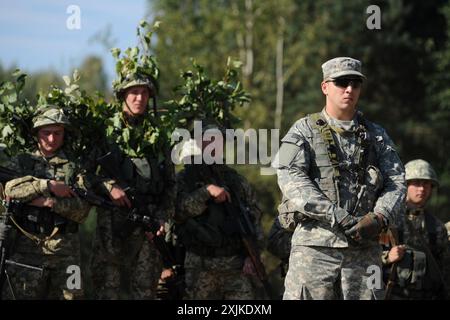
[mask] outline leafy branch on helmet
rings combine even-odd
[[[54,105],[60,107],[68,118],[70,123],[67,129],[67,138],[65,142],[67,149],[74,153],[74,156],[80,159],[87,155],[89,150],[104,143],[102,132],[106,132],[106,127],[105,120],[113,115],[114,111],[109,103],[108,105],[102,96],[98,95],[94,97],[90,96],[83,90],[81,90],[78,84],[80,77],[76,69],[73,74],[72,79],[67,76],[63,77],[66,87],[64,90],[56,86],[52,86],[49,92],[45,95],[41,93],[38,99],[38,108],[44,108],[49,105]]]
[[[4,145],[5,149],[5,153],[9,156],[13,156],[24,151],[31,150],[34,146],[34,141],[31,134],[32,120],[34,116],[35,109],[30,105],[29,101],[21,98],[26,79],[26,75],[18,69],[11,75],[15,78],[13,81],[4,81],[0,83],[0,143]]]
[[[186,71],[181,74],[184,83],[176,88],[174,93],[180,97],[176,100],[167,101],[167,106],[171,113],[173,123],[177,126],[191,128],[194,120],[205,120],[209,123],[214,123],[224,128],[230,128],[240,120],[232,112],[237,105],[242,106],[246,103],[250,102],[250,95],[243,88],[239,78],[238,70],[243,63],[228,58],[224,75],[221,80],[212,80],[206,74],[203,68],[193,60],[192,62],[194,71]]]
[[[120,94],[128,87],[130,87],[130,83],[142,81],[146,83],[149,83],[154,86],[154,90],[157,91],[158,87],[159,69],[157,65],[155,57],[150,52],[151,38],[153,34],[159,26],[160,22],[156,22],[150,29],[147,22],[144,19],[137,28],[137,35],[140,41],[138,46],[126,49],[124,53],[126,55],[120,57],[122,51],[118,48],[111,49],[111,53],[116,60],[116,71],[117,77],[113,82],[113,89],[117,98],[120,98]],[[146,28],[148,32],[144,32]]]
[[[118,101],[113,107],[116,111],[114,115],[106,120],[107,129],[106,134],[108,140],[115,142],[125,154],[131,157],[143,157],[149,153],[158,154],[168,145],[170,134],[166,132],[167,128],[162,120],[165,117],[158,117],[156,111],[156,93],[158,89],[158,85],[159,69],[155,57],[150,53],[151,38],[154,32],[160,25],[157,21],[151,28],[146,21],[141,21],[137,29],[137,35],[139,39],[139,43],[137,47],[127,48],[124,56],[120,57],[121,51],[117,47],[111,50],[113,56],[116,60],[116,69],[117,77],[113,82],[113,91]],[[142,116],[137,117],[140,125],[134,125],[129,123],[129,119],[125,119],[122,109],[124,101],[124,94],[127,88],[138,85],[145,86],[150,90],[150,99],[152,99],[155,109],[152,115],[152,110],[148,109],[146,113]]]

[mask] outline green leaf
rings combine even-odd
[[[75,69],[73,73],[73,78],[74,82],[78,82],[80,79],[80,75],[78,69]]]
[[[9,125],[6,125],[2,130],[2,136],[3,138],[8,136],[14,133],[13,132],[13,131]]]
[[[70,86],[71,82],[71,80],[69,76],[65,75],[61,78],[63,78],[63,80],[66,85],[66,86]]]
[[[118,59],[121,52],[122,51],[118,48],[112,48],[111,50],[112,56],[116,59]]]
[[[11,103],[15,103],[17,100],[17,94],[14,92],[8,95],[8,102]]]

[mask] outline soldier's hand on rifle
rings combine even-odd
[[[387,261],[389,263],[394,263],[400,261],[403,257],[406,250],[406,249],[405,245],[399,245],[391,248],[388,254]]]
[[[52,198],[42,197],[38,197],[29,202],[28,204],[32,206],[41,207],[45,207],[52,208],[55,200]]]
[[[119,187],[117,185],[113,185],[113,186],[109,194],[110,198],[115,205],[125,207],[131,208],[132,206],[131,202],[124,191]]]
[[[231,197],[229,193],[224,188],[211,184],[207,186],[207,191],[208,191],[210,195],[216,203],[221,203],[226,201],[231,202]]]
[[[161,280],[165,281],[174,277],[175,275],[174,270],[171,268],[164,268],[162,271],[161,276]]]
[[[374,213],[370,212],[361,218],[357,224],[353,226],[350,230],[346,230],[345,233],[346,235],[354,240],[359,241],[364,239],[367,240],[375,240],[379,235],[381,231],[384,226],[383,217],[379,214]]]
[[[163,221],[160,221],[160,227],[156,233],[156,236],[163,236],[165,234],[164,223]],[[148,231],[144,233],[146,234],[149,240],[153,240],[153,239],[155,235],[153,232]]]
[[[63,181],[49,180],[48,182],[48,186],[51,193],[58,197],[76,197],[76,193],[74,192],[70,186],[66,185]]]
[[[246,257],[244,261],[243,269],[242,270],[245,275],[256,275],[256,271],[252,261],[250,257]]]

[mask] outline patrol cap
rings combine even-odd
[[[70,123],[67,117],[64,113],[62,109],[54,105],[48,105],[41,107],[38,111],[37,115],[33,119],[33,125],[32,129],[35,130],[43,126],[55,124],[60,124],[66,127],[70,126]]]
[[[333,80],[340,77],[349,76],[357,77],[362,78],[366,78],[361,71],[361,65],[362,65],[360,61],[349,57],[338,57],[327,61],[322,66],[323,76],[323,80]]]
[[[438,186],[439,184],[436,173],[432,167],[427,161],[420,159],[410,161],[405,164],[405,181],[414,180],[431,180],[434,186]]]

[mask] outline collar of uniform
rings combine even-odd
[[[55,155],[47,158],[43,156],[41,152],[39,150],[35,150],[32,154],[32,157],[37,160],[41,160],[44,159],[49,163],[58,165],[67,163],[68,161],[67,157],[64,152],[64,151],[60,149],[57,152]]]
[[[425,209],[423,208],[425,207],[420,207],[410,204],[407,203],[407,214],[410,215],[418,216],[419,215],[424,214]]]
[[[338,120],[328,115],[324,107],[322,111],[322,113],[329,125],[332,130],[339,134],[356,132],[358,126],[357,116],[356,112],[353,118],[353,119],[348,121]]]

